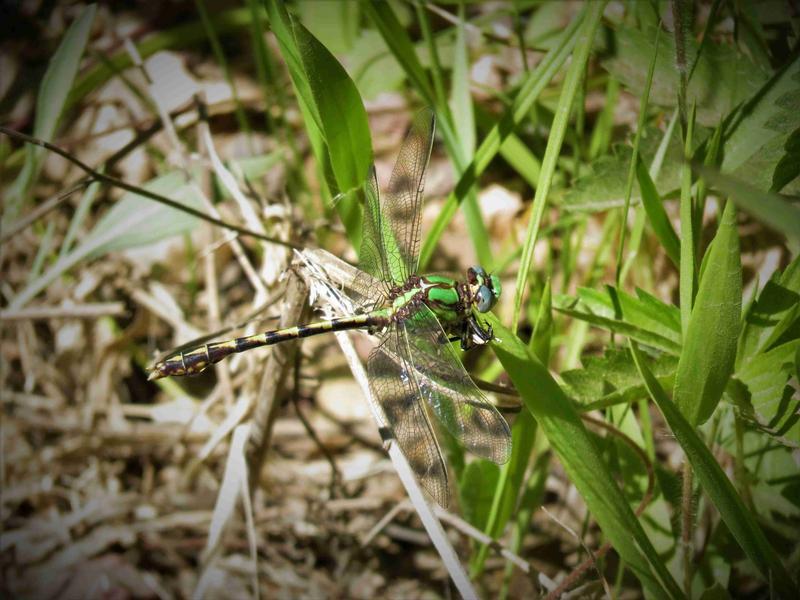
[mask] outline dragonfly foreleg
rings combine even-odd
[[[484,345],[490,342],[493,338],[493,332],[491,326],[483,326],[474,316],[470,316],[462,321],[462,327],[459,338],[462,350],[466,351],[476,346]]]

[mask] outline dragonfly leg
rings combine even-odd
[[[491,326],[484,326],[473,316],[464,320],[460,337],[461,345],[462,350],[466,351],[476,346],[488,344],[493,338],[493,332]]]

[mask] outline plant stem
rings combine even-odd
[[[683,472],[682,501],[681,506],[682,516],[681,539],[681,545],[683,557],[684,577],[684,591],[687,597],[691,597],[692,577],[692,539],[693,517],[693,472],[690,464],[687,459],[684,463]]]

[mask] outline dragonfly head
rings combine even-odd
[[[467,270],[467,278],[470,288],[474,306],[479,312],[484,313],[490,311],[496,303],[501,293],[501,286],[499,278],[495,275],[488,275],[483,268],[475,265]]]

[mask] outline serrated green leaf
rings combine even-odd
[[[681,342],[680,324],[678,309],[674,306],[666,304],[641,289],[637,289],[638,298],[618,290],[608,285],[604,291],[582,287],[578,289],[579,306],[585,306],[591,313],[610,319],[621,320],[640,329],[656,334],[673,342],[678,346]]]
[[[774,77],[753,91],[751,99],[746,103],[737,120],[725,133],[724,156],[720,170],[725,173],[736,173],[750,158],[758,155],[763,147],[775,138],[783,137],[800,126],[800,95],[797,90],[800,89],[800,57],[795,56],[793,61]],[[773,169],[769,169],[770,177]]]
[[[800,256],[796,256],[783,272],[775,272],[747,311],[743,332],[740,341],[736,365],[741,366],[747,358],[754,356],[758,353],[767,351],[798,318],[800,310]]]
[[[624,321],[600,316],[585,312],[564,308],[555,307],[557,311],[563,314],[586,322],[602,329],[628,336],[644,344],[665,352],[676,355],[680,353],[680,345],[665,337]]]
[[[733,394],[737,404],[745,403],[744,415],[752,417],[760,428],[768,433],[781,443],[795,448],[800,447],[800,421],[797,417],[800,401],[795,394],[795,390],[788,384],[795,371],[795,360],[800,347],[800,339],[795,339],[746,360],[736,374],[736,379],[744,385],[745,391],[740,395]]]
[[[588,356],[582,358],[583,368],[565,371],[560,374],[572,398],[583,404],[598,402],[605,397],[615,394],[621,397],[634,393],[636,397],[641,397],[640,392],[642,386],[640,377],[629,351],[625,349],[607,349],[602,356]],[[656,358],[648,357],[648,367],[660,378],[673,375],[677,366],[677,358],[669,355],[661,355]]]

